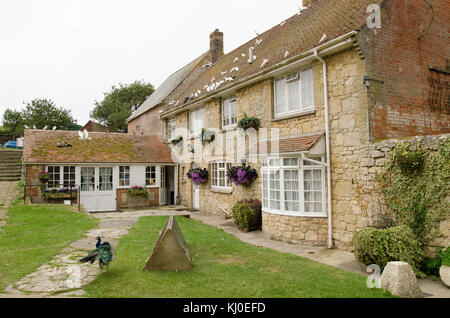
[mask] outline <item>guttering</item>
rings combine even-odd
[[[314,57],[322,63],[323,67],[323,72],[324,94],[325,116],[326,145],[327,167],[327,192],[328,214],[328,248],[332,248],[333,246],[332,219],[332,215],[331,192],[331,171],[330,148],[329,121],[328,108],[328,103],[327,70],[327,65],[325,60],[319,56],[317,49],[314,49]]]
[[[274,65],[260,72],[250,75],[231,84],[231,86],[225,86],[207,94],[202,98],[191,103],[181,105],[173,109],[160,114],[160,118],[163,119],[187,110],[193,108],[197,107],[219,95],[225,95],[230,92],[252,84],[273,76],[278,73],[282,73],[287,69],[296,67],[296,65],[306,64],[315,59],[314,55],[314,51],[321,51],[322,56],[333,54],[354,46],[352,37],[359,33],[355,30],[350,32],[302,53],[296,56]]]

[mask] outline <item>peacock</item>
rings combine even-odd
[[[90,262],[92,265],[97,259],[99,262],[99,266],[102,271],[103,271],[103,267],[106,266],[109,272],[109,263],[113,260],[114,256],[114,249],[112,245],[108,242],[101,243],[101,237],[97,237],[96,249],[89,252],[89,254],[85,257],[82,258],[78,261],[83,263]]]

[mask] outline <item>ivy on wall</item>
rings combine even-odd
[[[450,137],[441,142],[438,151],[431,151],[420,148],[420,144],[412,145],[407,142],[401,143],[394,148],[384,169],[377,176],[388,210],[386,218],[390,226],[399,225],[406,225],[411,228],[423,247],[441,235],[439,227],[441,221],[449,216],[450,206]]]

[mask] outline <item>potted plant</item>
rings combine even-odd
[[[144,187],[135,185],[127,190],[127,196],[130,197],[139,197],[148,198],[148,191]]]
[[[38,177],[38,178],[40,182],[45,184],[46,183],[50,180],[51,176],[47,171],[41,171]]]
[[[204,169],[198,168],[194,168],[196,169],[190,169],[187,174],[187,177],[193,181],[196,184],[206,183],[208,179],[208,172],[205,167]]]
[[[242,119],[238,122],[238,127],[243,129],[244,131],[248,129],[249,128],[253,128],[258,129],[260,124],[260,120],[254,116],[250,117],[245,113]]]
[[[227,175],[226,175],[228,179],[229,180],[237,185],[242,185],[247,186],[251,185],[254,180],[258,177],[257,171],[244,163],[242,165],[238,166],[234,166],[229,169],[228,170]]]
[[[232,211],[232,215],[234,222],[241,231],[247,232],[260,229],[262,223],[261,212],[261,202],[258,200],[243,200],[245,201],[240,201],[233,207]]]

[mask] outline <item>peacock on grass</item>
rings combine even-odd
[[[106,266],[109,272],[109,263],[113,260],[114,256],[114,249],[110,243],[108,242],[101,243],[101,238],[97,237],[96,249],[89,252],[89,254],[85,257],[82,258],[78,261],[83,263],[90,262],[92,265],[97,259],[99,262],[99,266],[102,271],[105,265]]]

